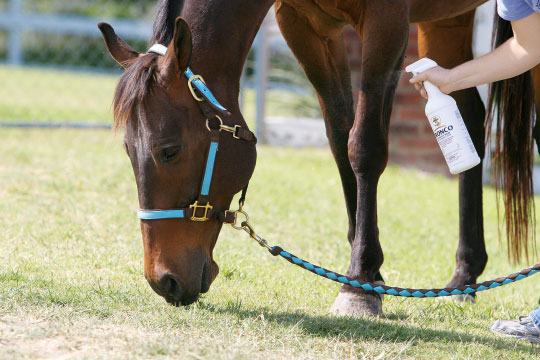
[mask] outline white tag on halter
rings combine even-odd
[[[166,55],[168,49],[166,46],[159,44],[154,44],[148,51],[148,53],[155,53],[164,56]]]

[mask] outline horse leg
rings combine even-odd
[[[315,31],[306,17],[287,3],[280,1],[275,3],[276,17],[280,28],[283,35],[317,93],[323,114],[330,147],[336,162],[342,182],[349,219],[348,239],[351,244],[354,238],[356,206],[356,179],[349,162],[347,147],[349,132],[354,121],[354,109],[348,60],[343,41],[340,28],[318,29],[322,34]]]
[[[351,259],[346,275],[357,280],[373,282],[382,280],[379,270],[383,262],[383,253],[380,245],[377,223],[377,188],[379,179],[386,166],[388,159],[388,133],[391,110],[396,86],[400,75],[408,37],[408,18],[402,14],[408,14],[407,3],[401,2],[388,9],[387,2],[373,1],[365,4],[363,23],[356,26],[356,30],[363,35],[362,76],[361,85],[354,124],[349,137],[348,149],[349,157],[357,182],[357,206],[355,238],[352,244]],[[378,294],[343,285],[332,308],[333,313],[351,316],[375,316],[382,313],[382,299]]]
[[[452,278],[447,286],[457,286],[474,283],[483,271],[487,262],[488,257],[485,249],[483,223],[482,196],[482,166],[477,166],[459,175],[459,218],[460,232],[459,243],[456,255],[456,267]],[[420,57],[428,57],[438,62],[442,67],[451,68],[472,59],[472,41],[474,18],[474,10],[465,14],[452,18],[431,22],[419,23],[419,51]],[[484,159],[484,127],[485,109],[476,87],[451,94],[457,103],[476,149],[480,158]]]

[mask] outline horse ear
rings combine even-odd
[[[98,27],[102,33],[104,39],[108,50],[110,54],[116,62],[125,68],[135,59],[141,55],[134,50],[123,40],[117,36],[113,28],[107,23],[102,22],[98,24]]]
[[[192,52],[192,36],[188,25],[184,19],[180,17],[176,19],[173,39],[168,49],[166,60],[166,67],[169,71],[183,73],[187,68],[189,64]]]

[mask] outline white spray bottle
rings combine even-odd
[[[452,97],[441,92],[438,87],[429,82],[425,81],[423,84],[428,96],[428,101],[426,105],[425,112],[450,170],[451,174],[457,174],[478,165],[481,161],[476,151],[458,108],[456,102]],[[418,61],[406,67],[406,72],[411,72],[416,75],[434,67],[438,66],[436,62],[428,58],[423,58]]]

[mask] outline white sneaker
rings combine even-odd
[[[492,332],[509,337],[512,337],[518,339],[523,339],[527,340],[532,343],[540,343],[540,330],[533,323],[529,316],[522,316],[515,320],[498,320],[491,324],[490,329]]]

